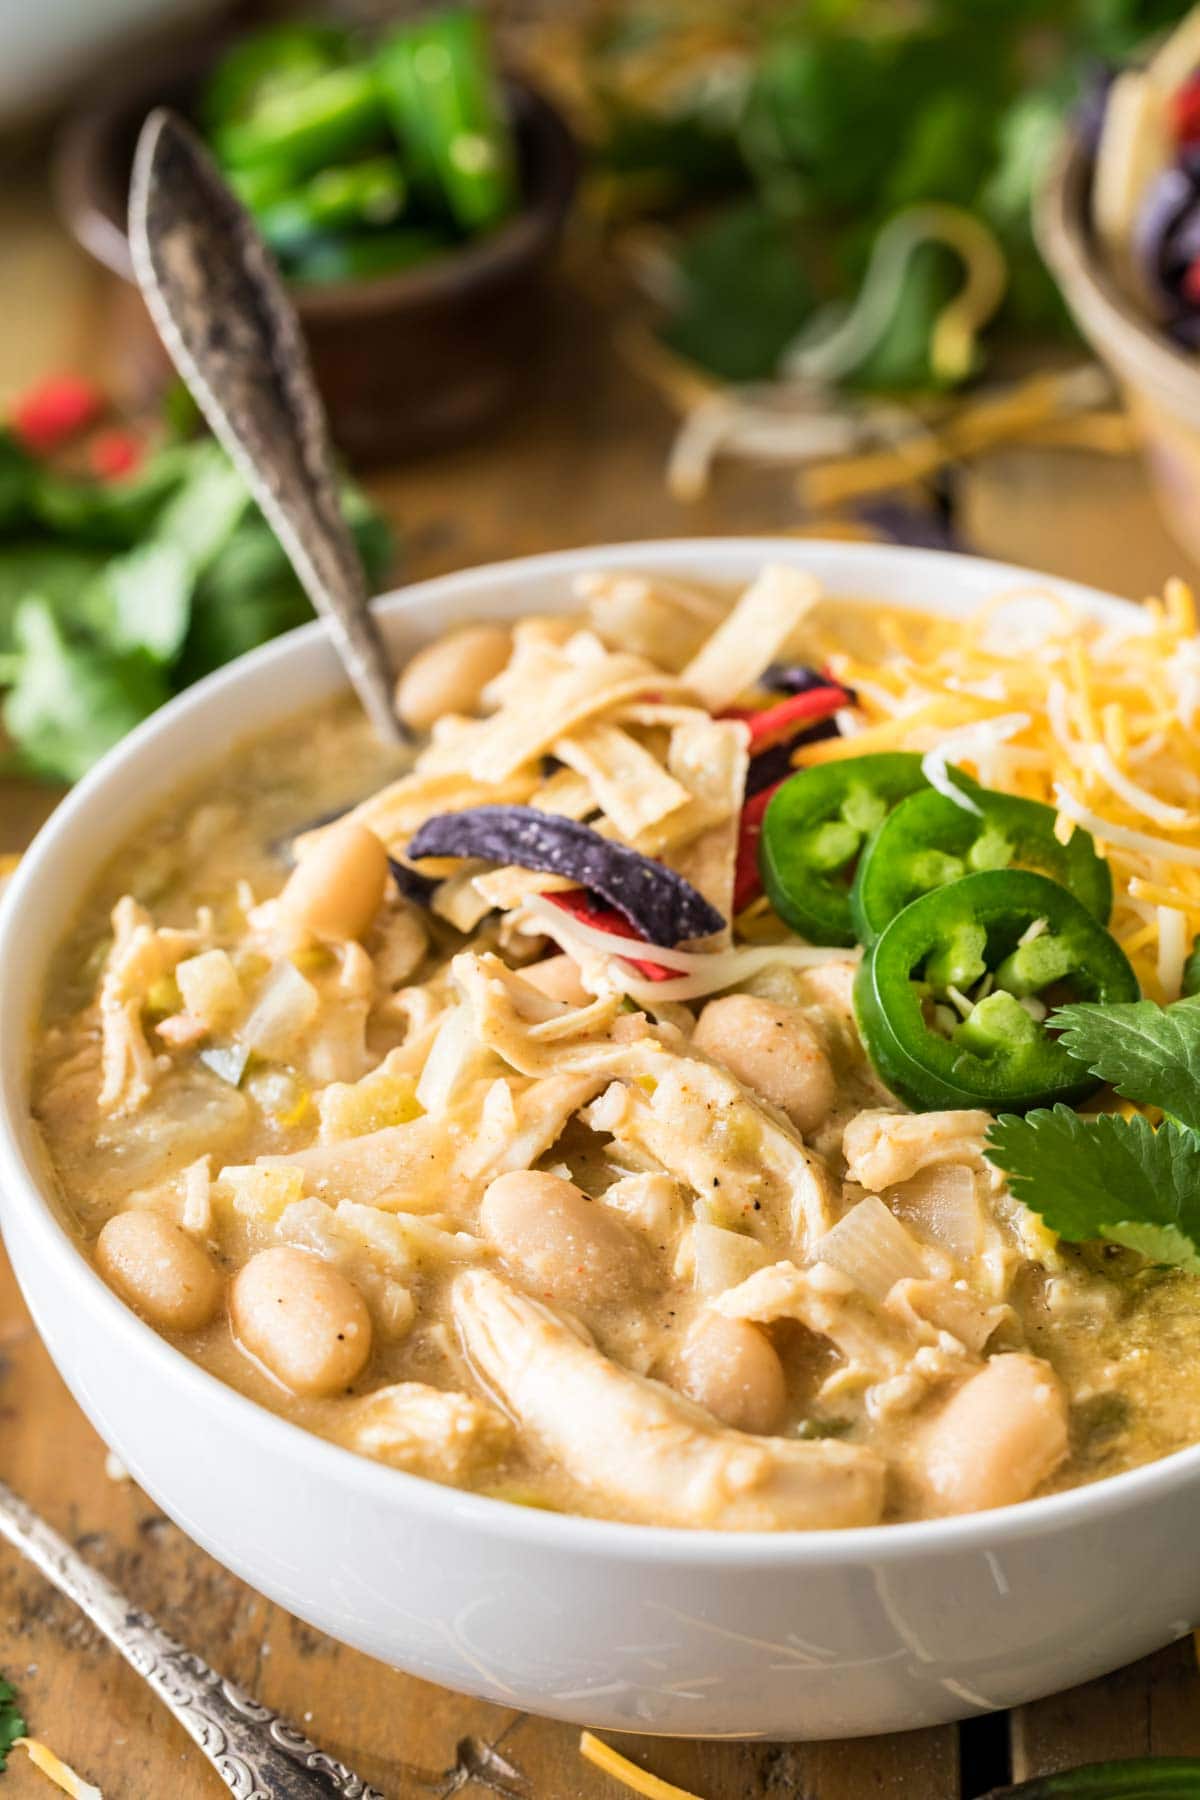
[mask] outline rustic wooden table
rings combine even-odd
[[[331,1642],[264,1600],[201,1552],[133,1485],[106,1476],[104,1447],[65,1393],[4,1266],[0,1270],[0,1473],[133,1597],[217,1666],[305,1724],[314,1737],[391,1797],[503,1794],[519,1800],[614,1800],[620,1790],[578,1757],[576,1731],[434,1689]],[[621,363],[580,293],[562,294],[540,368],[518,413],[484,443],[401,469],[372,484],[402,533],[406,578],[555,546],[678,534],[796,530],[802,526],[787,477],[740,471],[721,476],[707,500],[687,508],[668,499],[661,476],[671,421],[656,398]],[[883,1739],[792,1746],[633,1741],[620,1746],[655,1773],[711,1800],[960,1800],[1005,1779],[1110,1756],[1200,1753],[1200,1680],[1190,1639],[1109,1678],[1009,1715]],[[18,1686],[31,1725],[113,1800],[203,1799],[226,1791],[153,1697],[64,1600],[8,1550],[0,1550],[0,1670]],[[968,471],[963,484],[964,527],[976,549],[1138,596],[1187,565],[1164,534],[1136,463],[1073,453],[1010,451]],[[5,293],[5,328],[0,340],[0,405],[42,370],[105,366],[104,298],[97,280],[52,224],[36,178],[0,185],[0,292]],[[21,849],[55,801],[43,788],[0,784],[0,852]],[[46,1780],[14,1756],[3,1791],[14,1800],[46,1795]]]

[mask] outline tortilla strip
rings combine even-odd
[[[556,771],[533,794],[529,803],[537,809],[579,821],[584,819],[597,808],[589,782],[573,769],[564,768]]]
[[[691,794],[642,744],[618,727],[601,720],[555,742],[553,752],[563,763],[588,779],[595,802],[625,838],[631,839],[689,801]]]
[[[398,854],[426,819],[446,811],[458,811],[485,804],[521,804],[526,802],[542,780],[537,769],[519,770],[502,782],[472,781],[457,773],[431,773],[419,770],[399,778],[329,824],[306,831],[292,841],[295,855],[302,856],[335,826],[349,820],[369,827],[384,843],[389,852]],[[425,872],[437,873],[431,865]]]
[[[547,894],[578,888],[579,883],[565,876],[525,869],[515,865],[508,865],[488,872],[475,874],[472,878],[475,891],[486,902],[487,907],[510,911],[521,905],[530,894]]]
[[[592,629],[610,646],[639,653],[672,672],[677,672],[697,653],[708,634],[718,626],[724,609],[718,600],[673,583],[630,573],[600,571],[580,576],[573,587],[577,596],[586,602]]]
[[[718,712],[733,704],[755,681],[820,597],[821,589],[815,577],[783,564],[767,565],[681,674],[683,682],[702,699],[711,712]]]
[[[567,666],[519,704],[509,702],[473,735],[462,766],[475,780],[496,783],[510,778],[588,720],[628,700],[651,693],[672,698],[684,693],[678,682],[666,679],[640,658],[618,653],[581,666]]]
[[[495,903],[480,893],[475,883],[481,869],[479,862],[471,861],[459,866],[459,871],[441,882],[430,897],[431,910],[463,934],[469,933],[478,925]]]
[[[732,908],[741,811],[749,761],[749,732],[744,722],[712,720],[682,724],[673,733],[667,760],[673,772],[688,785],[697,801],[724,815],[715,823],[679,847],[666,860],[710,901],[727,921],[723,930],[690,947],[725,949],[732,944]]]

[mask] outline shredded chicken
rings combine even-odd
[[[908,1180],[920,1170],[932,1164],[952,1162],[984,1166],[983,1142],[992,1117],[981,1110],[930,1112],[913,1115],[871,1109],[860,1113],[845,1126],[843,1149],[850,1178],[873,1193]]]
[[[466,1354],[486,1386],[496,1393],[529,1433],[562,1464],[584,1492],[632,1517],[685,1526],[749,1530],[848,1526],[874,1523],[882,1513],[884,1465],[872,1451],[842,1444],[761,1438],[720,1428],[704,1412],[662,1386],[617,1367],[553,1312],[488,1273],[477,1271],[458,1278],[453,1291],[454,1311]]]
[[[406,1471],[453,1485],[465,1482],[478,1467],[494,1462],[510,1440],[513,1428],[503,1414],[473,1395],[437,1389],[423,1383],[410,1381],[387,1386],[353,1402],[349,1420],[338,1417],[339,1432],[355,1450]]]

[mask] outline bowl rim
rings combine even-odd
[[[502,79],[512,101],[517,132],[528,135],[536,176],[514,214],[489,233],[451,247],[426,265],[369,278],[306,285],[288,283],[288,293],[302,321],[314,323],[386,312],[398,307],[426,307],[480,289],[537,259],[554,241],[562,227],[579,178],[579,156],[575,140],[560,109],[521,73],[505,68]],[[135,281],[127,231],[97,193],[97,171],[106,163],[112,138],[136,109],[150,111],[166,89],[172,91],[199,77],[236,33],[184,47],[165,67],[141,68],[65,121],[52,150],[52,186],[58,208],[77,244],[96,262],[129,285]]]
[[[18,1217],[31,1254],[55,1266],[63,1301],[113,1337],[129,1357],[154,1362],[181,1397],[327,1481],[358,1488],[371,1501],[457,1525],[545,1551],[642,1564],[736,1567],[805,1567],[918,1560],[1067,1531],[1140,1506],[1200,1478],[1200,1443],[1134,1469],[1052,1495],[974,1514],[833,1530],[732,1532],[641,1524],[546,1511],[454,1488],[364,1458],[274,1413],[212,1375],[138,1317],[106,1284],[70,1234],[56,1207],[50,1170],[25,1154],[20,1140],[27,1127],[28,1044],[12,1046],[0,1034],[0,1226]],[[854,591],[869,599],[872,579],[898,568],[936,593],[950,583],[959,597],[941,611],[960,614],[985,587],[1056,594],[1084,611],[1117,618],[1137,610],[1132,603],[1086,585],[1001,562],[948,552],[820,539],[699,537],[610,544],[515,558],[431,578],[379,597],[384,618],[401,620],[412,608],[443,600],[468,604],[524,575],[570,577],[588,568],[619,567],[678,572],[710,556],[744,566],[776,561],[857,572]],[[54,863],[124,766],[253,676],[277,671],[330,637],[319,619],[284,635],[204,678],[138,726],[74,787],[35,837],[0,901],[0,1017],[8,1016],[23,911],[54,885]],[[165,789],[157,787],[146,811],[161,803]],[[41,960],[37,985],[44,988],[47,959]],[[922,611],[920,600],[889,602]]]
[[[1037,246],[1055,278],[1065,303],[1094,351],[1116,364],[1124,377],[1160,397],[1172,412],[1178,409],[1177,389],[1181,382],[1194,387],[1200,377],[1200,360],[1171,342],[1120,288],[1098,253],[1089,225],[1087,204],[1093,165],[1093,156],[1078,132],[1067,130],[1035,195],[1033,221]]]

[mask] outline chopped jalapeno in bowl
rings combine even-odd
[[[393,27],[377,45],[321,25],[300,23],[270,28],[243,39],[222,58],[206,83],[198,109],[210,142],[231,183],[254,215],[289,277],[308,284],[371,278],[431,260],[461,241],[488,233],[513,214],[519,200],[514,139],[483,18],[470,6],[442,9]]]

